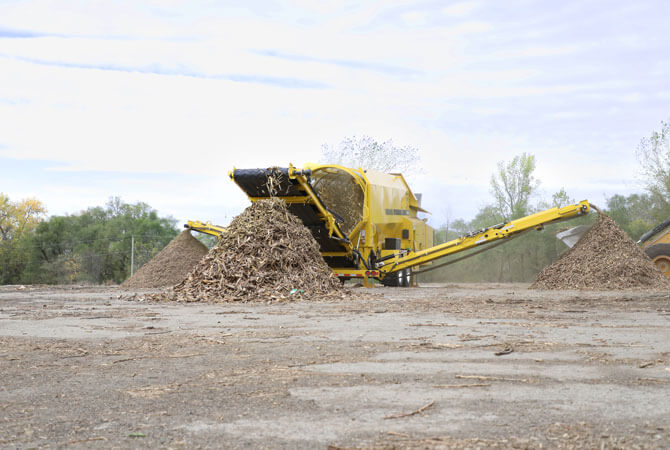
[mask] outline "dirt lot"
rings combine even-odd
[[[277,304],[154,304],[118,299],[128,293],[117,288],[0,287],[0,448],[52,447],[109,448],[157,447],[166,448],[228,447],[303,448],[349,447],[452,448],[456,447],[663,448],[670,447],[670,293],[621,292],[531,291],[524,285],[434,285],[417,288],[373,288],[376,296],[340,302],[301,302]]]

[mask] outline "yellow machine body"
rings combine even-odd
[[[662,243],[666,244],[670,244],[670,231],[664,233],[663,234],[653,241],[646,243],[645,243],[643,247],[647,247],[648,246]]]
[[[247,194],[251,202],[272,196],[280,197],[286,202],[289,210],[299,217],[312,232],[320,246],[322,256],[337,276],[343,279],[356,278],[383,278],[383,273],[374,267],[376,261],[401,250],[421,250],[433,246],[433,229],[417,215],[425,211],[401,174],[391,174],[324,164],[307,164],[303,169],[283,168],[236,170],[231,171],[230,176]]]
[[[660,271],[667,276],[670,276],[670,217],[643,235],[638,242],[642,247],[646,254],[651,258],[653,262]]]
[[[375,262],[403,250],[417,251],[432,247],[434,231],[424,220],[418,217],[418,212],[429,213],[420,206],[419,199],[412,191],[402,174],[390,174],[369,170],[347,168],[342,166],[309,164],[304,168],[310,170],[314,188],[327,205],[329,209],[344,219],[342,226],[347,234],[351,247],[349,253],[329,254],[341,258],[329,260],[328,255],[324,255],[335,273],[341,278],[364,278],[372,272],[377,277],[381,276]],[[338,180],[335,191],[342,190],[342,197],[336,199],[320,185],[333,185],[332,180]],[[353,213],[360,212],[359,217],[353,217]],[[349,193],[345,190],[349,183]]]

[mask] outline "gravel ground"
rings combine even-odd
[[[292,448],[669,448],[670,442],[670,292],[631,291],[532,291],[525,285],[463,284],[362,290],[347,301],[306,301],[272,304],[159,304],[124,300],[129,293],[118,288],[0,286],[0,448],[55,447],[92,448],[216,448],[221,447]]]

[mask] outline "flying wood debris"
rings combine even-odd
[[[233,220],[217,244],[167,296],[171,300],[187,302],[205,301],[210,302],[257,301],[276,300],[314,295],[339,296],[344,295],[340,284],[321,256],[318,245],[311,233],[296,216],[290,213],[281,199],[269,198],[255,202]]]
[[[151,260],[145,264],[131,277],[126,280],[121,287],[135,289],[169,287],[183,280],[194,266],[207,254],[208,248],[192,236],[189,230],[185,230],[176,237]]]
[[[609,216],[599,212],[597,221],[581,238],[574,247],[569,250],[557,261],[544,269],[538,276],[531,288],[538,289],[579,289],[588,290],[649,289],[670,290],[670,281],[658,271],[646,254],[640,249],[624,231],[619,228]]]

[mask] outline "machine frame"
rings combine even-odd
[[[553,208],[477,231],[439,245],[433,245],[433,229],[417,213],[429,213],[421,208],[418,196],[414,194],[401,174],[389,174],[328,164],[308,164],[300,170],[291,165],[287,168],[249,169],[233,169],[228,175],[247,195],[251,202],[274,196],[282,198],[289,208],[311,231],[320,246],[322,255],[334,274],[342,280],[358,278],[368,287],[374,279],[391,286],[408,286],[414,284],[414,274],[419,273],[436,260],[480,246],[486,247],[495,242],[501,243],[528,230],[541,229],[547,224],[574,218],[589,213],[590,206],[587,200],[560,208]],[[351,189],[360,188],[363,195],[361,218],[347,233],[343,228],[345,219],[325,203],[315,186],[314,179],[327,176],[329,171],[351,177]],[[185,228],[214,235],[225,233],[225,228],[206,223],[189,221]],[[356,192],[348,191],[352,198]]]

